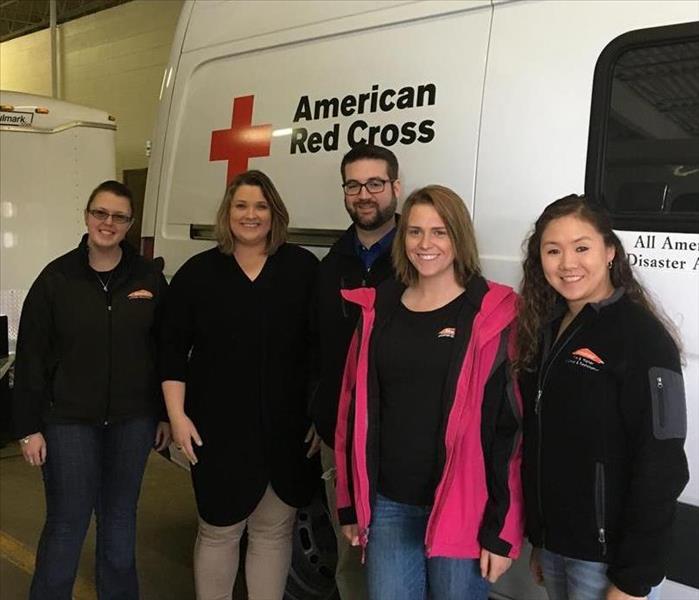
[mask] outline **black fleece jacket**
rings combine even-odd
[[[551,343],[561,322],[561,313],[545,329],[540,365],[536,372],[524,375],[521,382],[525,406],[523,477],[527,530],[531,543],[571,558],[608,563],[608,577],[621,591],[634,596],[645,596],[663,579],[671,527],[676,507],[676,500],[689,478],[683,445],[686,434],[686,409],[679,353],[671,337],[654,316],[618,290],[607,302],[586,305],[555,343]]]
[[[370,270],[366,270],[364,264],[355,251],[355,229],[352,225],[333,246],[320,263],[315,297],[314,346],[315,371],[319,381],[310,403],[310,415],[318,433],[328,446],[333,447],[341,382],[347,350],[359,316],[359,308],[355,305],[345,302],[340,295],[340,289],[350,289],[360,287],[377,287],[381,282],[394,276],[389,247],[375,260]]]
[[[48,264],[34,282],[23,304],[18,336],[13,397],[13,411],[16,434],[21,437],[41,431],[45,422],[65,422],[102,423],[122,420],[147,414],[163,414],[163,406],[156,366],[156,332],[159,309],[167,284],[157,264],[140,256],[126,242],[122,243],[123,257],[112,275],[106,293],[88,262],[87,235],[78,247]]]

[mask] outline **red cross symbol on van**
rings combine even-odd
[[[252,118],[254,95],[234,98],[231,128],[212,131],[209,161],[228,160],[227,179],[227,185],[238,174],[247,170],[249,158],[256,157],[269,156],[272,133],[272,124],[252,126]]]

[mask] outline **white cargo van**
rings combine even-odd
[[[83,217],[85,205],[91,191],[101,182],[115,177],[115,121],[106,112],[41,96],[0,90],[0,314],[8,316],[8,331],[10,350],[14,349],[22,303],[33,281],[48,262],[77,246],[85,227]]]
[[[699,277],[699,1],[552,1],[450,0],[446,1],[224,2],[186,1],[163,82],[146,192],[143,233],[145,246],[163,259],[169,276],[192,254],[210,246],[214,214],[228,179],[245,168],[258,168],[272,176],[290,210],[293,239],[310,246],[323,246],[348,225],[340,188],[339,161],[350,146],[364,141],[389,146],[399,157],[404,190],[439,182],[458,190],[473,215],[486,276],[517,286],[520,278],[521,244],[534,220],[548,202],[567,194],[585,192],[608,205],[634,267],[684,333],[689,430],[686,447],[693,476],[681,499],[675,543],[664,600],[696,600],[699,586],[695,547],[699,531]],[[531,585],[522,559],[494,590],[498,597],[531,600],[543,597],[542,591]],[[317,598],[326,592],[310,587],[303,593],[289,590],[289,598]]]

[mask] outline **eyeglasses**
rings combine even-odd
[[[116,224],[123,225],[129,223],[133,220],[133,217],[122,213],[111,213],[101,209],[91,209],[87,211],[92,217],[101,222],[105,221],[110,217],[112,218],[112,222]]]
[[[376,194],[384,191],[386,183],[392,183],[396,180],[390,179],[386,179],[372,178],[363,183],[353,180],[348,181],[341,185],[345,194],[349,196],[359,195],[364,186],[369,194]]]

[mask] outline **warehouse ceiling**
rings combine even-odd
[[[50,0],[0,0],[0,43],[5,41],[46,28],[50,27]],[[56,0],[57,20],[58,24],[125,3],[131,0]]]

